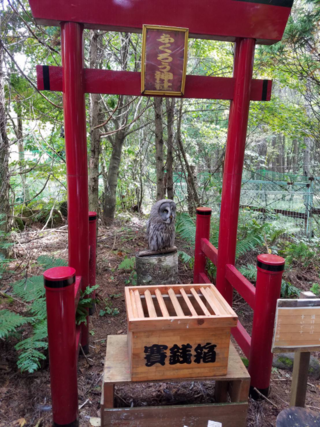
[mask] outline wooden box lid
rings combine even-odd
[[[196,328],[235,327],[237,324],[238,317],[219,292],[212,284],[170,285],[127,287],[125,289],[125,294],[129,331],[143,331],[155,329],[181,329]]]

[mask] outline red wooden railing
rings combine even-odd
[[[83,287],[82,277],[76,275],[76,270],[71,267],[57,267],[47,270],[44,274],[44,281],[46,292],[50,371],[51,383],[52,406],[54,426],[63,426],[78,427],[78,397],[77,374],[77,362],[82,335],[87,336],[89,325],[87,316],[87,322],[77,326],[75,322],[76,311],[80,297],[80,292]],[[95,282],[96,260],[96,212],[89,212],[89,228],[90,232],[89,239],[89,285],[93,286]]]
[[[257,279],[255,288],[232,264],[226,264],[222,266],[225,279],[232,288],[239,293],[254,311],[252,333],[251,337],[239,320],[237,327],[232,329],[233,336],[249,361],[249,370],[251,377],[251,396],[256,397],[254,389],[258,389],[263,394],[267,395],[269,390],[272,362],[272,355],[271,350],[275,315],[277,299],[280,297],[281,283],[285,260],[278,256],[267,254],[257,256]],[[218,250],[209,242],[211,212],[211,208],[197,208],[194,275],[194,283],[211,283],[206,273],[206,258],[210,259],[218,269]],[[231,295],[225,295],[221,294],[228,300]]]

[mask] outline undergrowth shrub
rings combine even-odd
[[[19,354],[17,364],[19,369],[23,372],[34,373],[41,365],[41,361],[45,360],[47,356],[43,353],[48,349],[47,335],[47,318],[45,292],[43,276],[35,276],[15,282],[13,285],[12,293],[22,301],[27,304],[27,309],[23,315],[7,310],[0,310],[0,338],[4,338],[17,337],[20,341],[15,347]],[[91,307],[94,301],[89,295],[94,290],[99,287],[96,285],[81,293],[75,321],[78,325],[86,320],[87,313],[87,309]],[[62,259],[56,259],[45,256],[40,256],[36,261],[46,270],[54,267],[65,266],[68,264]],[[22,330],[27,324],[31,330],[27,339],[21,340]]]
[[[294,298],[300,295],[300,291],[298,288],[294,286],[290,283],[284,280],[282,280],[281,287],[281,292],[280,296],[283,298]],[[245,266],[243,266],[239,268],[240,273],[245,277],[251,282],[255,284],[256,283],[257,275],[257,269],[256,265],[252,264],[248,264]]]
[[[274,229],[271,224],[267,223],[261,224],[250,213],[246,212],[246,214],[241,216],[239,222],[237,239],[236,256],[237,258],[246,254],[247,253],[260,247],[274,245],[276,241],[285,231],[284,229]],[[177,213],[176,228],[177,235],[178,234],[194,248],[195,238],[196,229],[195,220],[187,213]],[[218,247],[219,229],[219,220],[217,216],[213,216],[211,221],[210,236],[210,242],[216,247]]]
[[[307,269],[316,265],[315,261],[317,261],[319,254],[316,250],[312,250],[307,244],[303,242],[297,243],[290,243],[282,252],[283,256],[285,256],[286,260],[286,266],[302,267]]]

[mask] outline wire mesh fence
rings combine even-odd
[[[272,222],[274,226],[285,230],[284,236],[289,235],[297,237],[302,236],[309,238],[316,236],[320,238],[320,177],[314,177],[289,173],[283,173],[260,169],[253,171],[247,170],[243,171],[240,205],[240,218],[248,211],[255,212],[254,219],[260,222]],[[196,184],[202,204],[212,207],[214,214],[219,214],[220,210],[222,182],[222,174],[202,170],[195,175]],[[186,178],[183,174],[177,172],[174,177],[175,193],[178,202],[187,203],[189,189]]]

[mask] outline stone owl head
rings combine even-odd
[[[164,199],[155,203],[151,209],[150,218],[148,222],[147,229],[147,237],[149,245],[149,249],[153,251],[158,251],[163,249],[170,248],[174,246],[175,234],[175,229],[176,207],[175,203],[169,199]]]

